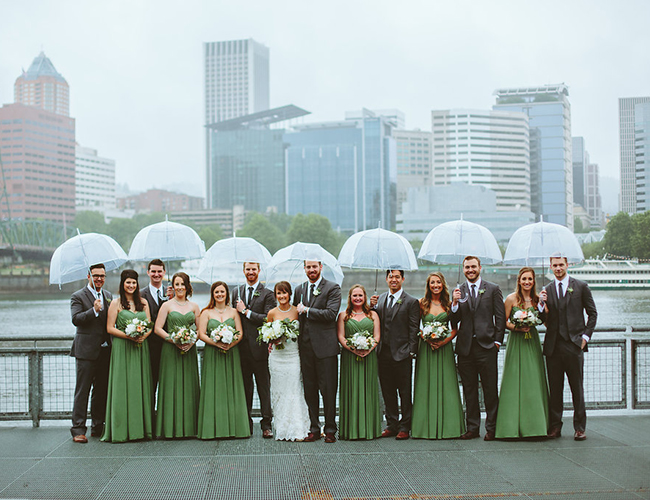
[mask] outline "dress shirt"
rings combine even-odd
[[[248,299],[247,304],[247,308],[245,314],[246,318],[249,319],[251,315],[250,304],[259,284],[259,280],[254,283],[255,284],[250,284],[247,282],[245,286],[245,296],[244,298]],[[251,287],[254,289],[249,300],[248,298],[248,291],[249,287]]]
[[[102,299],[101,288],[99,292],[97,291],[89,285],[87,285],[87,287],[91,292],[96,300],[98,299]],[[96,317],[100,316],[98,311],[94,309],[94,305],[93,307],[93,311]],[[102,302],[102,308],[99,310],[103,309],[103,299]]]
[[[163,296],[165,295],[162,289],[163,287],[158,288],[154,287],[151,283],[148,285],[151,295],[153,296],[155,301],[157,305],[160,305],[159,292],[162,292]]]
[[[389,294],[387,298],[387,304],[389,300],[391,295],[394,297],[393,303],[393,307],[395,306],[398,300],[400,300],[400,298],[403,292],[403,290],[401,287],[398,291],[393,294],[392,295],[389,291]]]

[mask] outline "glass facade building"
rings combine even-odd
[[[286,212],[291,215],[299,213],[316,213],[328,217],[334,229],[345,232],[354,232],[375,228],[380,224],[385,228],[392,229],[394,225],[395,210],[396,168],[395,141],[392,135],[396,122],[364,109],[361,117],[338,122],[319,123],[299,126],[284,135],[284,141],[287,145],[286,156]]]
[[[573,230],[573,187],[571,117],[567,85],[560,84],[537,87],[502,89],[495,90],[497,101],[493,108],[495,110],[523,112],[528,115],[530,133],[531,210],[538,216],[543,216],[545,221],[561,224]]]
[[[638,127],[636,117],[637,105],[641,105],[650,103],[650,97],[619,98],[619,132],[620,154],[621,198],[621,210],[630,214],[637,212],[637,180],[636,131]]]
[[[635,182],[636,212],[644,212],[650,209],[650,106],[650,102],[635,104],[634,148],[635,152]]]

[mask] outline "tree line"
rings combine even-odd
[[[611,218],[606,227],[606,232],[602,241],[583,245],[583,252],[586,258],[602,256],[606,253],[622,257],[645,259],[650,259],[650,211],[630,215],[625,212],[620,212]]]

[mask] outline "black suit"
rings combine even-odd
[[[96,315],[93,307],[95,300],[93,293],[87,286],[71,295],[71,311],[72,323],[77,327],[71,350],[69,355],[76,358],[76,384],[74,398],[71,432],[73,436],[87,434],[86,422],[87,418],[88,399],[92,388],[91,409],[92,429],[94,433],[102,433],[105,419],[111,339],[107,331],[107,312],[112,296],[109,292],[102,290],[103,306],[102,310]]]
[[[564,374],[566,373],[571,389],[574,409],[574,430],[584,432],[586,425],[586,415],[584,398],[583,377],[584,356],[581,347],[584,335],[591,339],[597,320],[597,312],[591,291],[586,283],[570,277],[568,286],[563,298],[558,298],[555,280],[546,286],[548,313],[546,319],[547,330],[545,335],[543,352],[546,357],[550,396],[549,401],[549,430],[561,428],[562,422],[564,382]],[[589,320],[585,323],[584,312],[586,312]]]
[[[310,419],[310,432],[320,436],[319,408],[319,391],[322,396],[325,415],[325,433],[335,433],[337,429],[335,420],[336,414],[336,395],[338,383],[338,361],[339,347],[336,322],[341,302],[341,293],[339,285],[323,278],[316,289],[316,296],[310,296],[310,282],[306,282],[296,288],[294,296],[294,306],[302,302],[309,309],[308,313],[300,314],[299,319],[300,324],[299,347],[305,398],[308,407]]]
[[[152,332],[152,334],[147,337],[149,348],[153,390],[154,397],[158,383],[161,352],[162,346],[164,342],[161,337]],[[155,324],[161,304],[167,300],[163,287],[160,288],[163,295],[162,301],[158,304],[152,295],[149,286],[140,289],[141,297],[147,301],[152,323]]]
[[[259,282],[254,288],[252,299],[248,303],[248,284],[238,287],[238,297],[243,301],[250,312],[250,319],[243,314],[240,315],[243,329],[243,338],[239,345],[240,346],[241,366],[244,382],[250,426],[252,431],[253,425],[251,416],[252,410],[254,386],[253,381],[254,376],[260,403],[262,416],[261,425],[262,430],[271,430],[272,414],[270,396],[270,374],[268,366],[268,345],[257,343],[258,329],[263,323],[268,313],[275,305],[274,293]]]
[[[419,301],[403,291],[393,306],[389,307],[389,293],[385,292],[379,297],[376,308],[380,321],[381,333],[378,349],[378,367],[382,393],[385,405],[385,410],[388,429],[394,432],[410,432],[412,412],[412,354],[416,353],[417,347],[420,318]],[[400,421],[399,414],[398,394],[401,405],[402,416]]]
[[[461,377],[466,407],[466,424],[468,432],[478,433],[481,419],[478,392],[479,375],[484,396],[487,416],[485,426],[487,432],[495,432],[498,405],[498,373],[497,362],[498,348],[494,342],[503,343],[506,319],[502,293],[498,285],[482,280],[476,298],[472,298],[467,281],[460,286],[461,294],[469,299],[465,302],[458,304],[458,309],[451,313],[451,322],[458,331],[456,339],[456,352],[458,356],[458,369]]]

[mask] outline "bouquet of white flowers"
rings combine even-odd
[[[368,350],[372,349],[375,345],[375,340],[373,334],[366,330],[356,332],[351,336],[346,339],[346,345],[353,350]],[[356,357],[357,361],[363,359],[359,356]]]
[[[220,325],[216,327],[209,331],[208,336],[215,342],[220,342],[224,344],[230,344],[239,339],[240,333],[231,326],[225,323],[221,323]],[[221,352],[225,353],[228,352],[222,349]]]
[[[195,324],[188,326],[178,326],[173,328],[169,333],[169,337],[173,343],[180,345],[186,344],[195,343],[198,337]],[[181,354],[185,354],[185,351],[181,351]]]
[[[542,323],[542,321],[539,317],[538,312],[534,309],[519,309],[513,312],[511,316],[511,320],[515,327],[515,329],[530,328]],[[530,332],[526,332],[525,338],[527,339],[531,338]]]
[[[126,325],[124,332],[127,336],[131,338],[136,339],[144,335],[148,331],[152,328],[153,324],[149,320],[143,319],[134,318]],[[138,347],[142,347],[142,343],[135,343]]]
[[[257,339],[259,343],[275,343],[277,349],[284,349],[284,343],[290,340],[296,342],[299,335],[299,322],[296,320],[291,320],[288,318],[281,320],[275,320],[271,322],[265,322],[262,326],[258,328],[259,334]]]
[[[432,321],[424,323],[420,335],[425,341],[432,340],[442,340],[448,337],[450,333],[450,331],[447,323],[443,323],[438,321]]]

